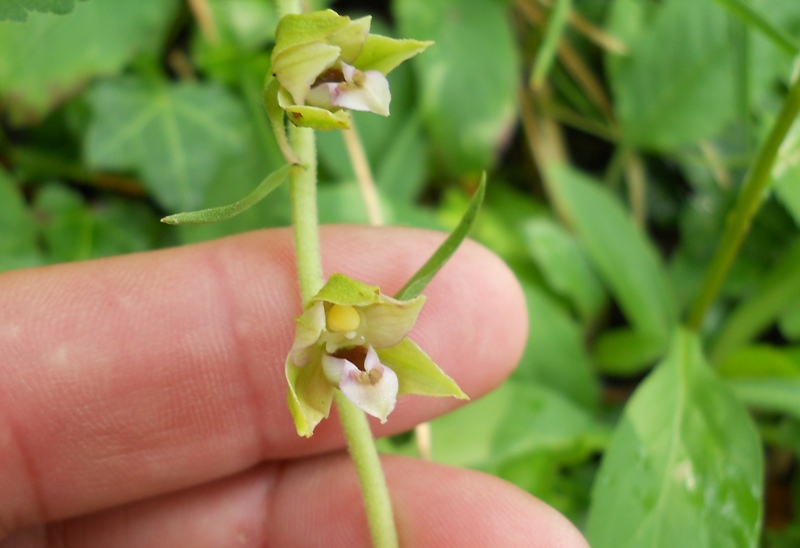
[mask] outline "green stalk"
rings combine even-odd
[[[715,299],[728,272],[750,227],[752,220],[761,204],[765,189],[770,182],[771,170],[780,147],[800,110],[800,76],[793,83],[786,97],[780,112],[767,138],[760,148],[753,164],[747,175],[736,203],[729,215],[719,244],[711,261],[698,297],[691,308],[687,322],[687,328],[697,331],[700,327],[708,309]]]
[[[289,126],[289,141],[304,168],[293,168],[290,175],[290,193],[298,279],[304,306],[324,285],[319,238],[317,198],[317,171],[316,148],[314,130]],[[343,429],[359,480],[374,548],[396,548],[398,544],[390,497],[372,434],[365,414],[353,405],[339,390],[334,390],[335,399]],[[299,0],[278,0],[278,13],[282,15],[302,12]]]
[[[363,412],[351,403],[338,389],[335,393],[335,401],[348,444],[350,454],[358,474],[374,548],[393,548],[399,546],[394,520],[391,501],[384,477],[379,457],[366,416]]]
[[[291,126],[289,130],[289,140],[303,167],[292,169],[290,176],[290,193],[298,280],[304,306],[324,285],[319,236],[317,201],[317,169],[315,135],[312,129]]]

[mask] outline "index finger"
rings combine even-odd
[[[204,482],[248,468],[260,460],[305,455],[329,450],[343,444],[336,420],[325,421],[310,441],[298,437],[285,404],[284,360],[294,335],[293,318],[300,310],[289,230],[270,230],[177,249],[0,275],[0,467],[0,492],[7,494],[0,503],[0,531],[74,515]],[[474,398],[498,384],[510,371],[521,353],[526,327],[524,305],[517,285],[503,264],[477,244],[466,244],[425,292],[430,297],[412,337]],[[441,242],[441,235],[418,230],[335,227],[323,231],[326,272],[343,272],[381,287],[391,295]],[[456,400],[402,398],[381,434],[398,432],[456,406]]]

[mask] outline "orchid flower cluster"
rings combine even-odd
[[[296,321],[295,340],[285,362],[289,407],[298,435],[310,437],[319,423],[328,416],[334,399],[358,474],[374,544],[380,548],[398,546],[388,491],[365,413],[385,422],[402,394],[411,394],[468,399],[465,393],[409,338],[426,298],[418,295],[464,240],[486,192],[484,176],[461,222],[394,298],[383,294],[379,288],[335,273],[325,281],[322,271],[317,212],[316,148],[314,130],[351,130],[351,110],[389,116],[391,97],[387,75],[401,63],[425,50],[432,42],[396,39],[369,33],[371,17],[351,19],[329,10],[300,14],[300,0],[276,0],[280,14],[271,61],[272,72],[265,83],[263,101],[278,144],[287,163],[269,174],[248,196],[225,206],[171,215],[161,220],[168,224],[199,224],[226,220],[252,207],[289,178],[298,280],[305,307]]]
[[[310,437],[318,423],[328,416],[335,390],[340,390],[355,406],[384,422],[394,408],[399,394],[468,397],[408,336],[426,299],[422,296],[401,300],[384,295],[380,289],[335,273],[314,297],[309,300],[297,322],[295,341],[286,361],[286,376],[288,383],[288,403],[299,435]],[[278,133],[282,133],[283,115],[295,126],[322,130],[350,128],[350,110],[367,111],[388,117],[391,98],[387,74],[405,60],[423,51],[431,42],[394,39],[369,33],[371,17],[364,17],[354,20],[329,11],[286,15],[279,21],[272,58],[273,79],[265,88],[267,109],[276,104],[280,107]]]

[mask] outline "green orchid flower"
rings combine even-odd
[[[286,361],[286,376],[289,384],[288,403],[299,435],[310,437],[318,423],[328,416],[335,390],[340,390],[354,404],[365,412],[385,422],[400,395],[411,394],[468,399],[454,381],[448,376],[407,336],[415,323],[425,300],[424,295],[407,300],[397,300],[382,294],[378,287],[370,286],[340,274],[334,274],[316,296],[311,299],[301,316],[297,318],[295,341]]]
[[[280,21],[276,30],[276,42],[272,55],[272,72],[279,85],[274,86],[278,103],[293,124],[318,129],[345,129],[350,127],[350,110],[367,111],[388,117],[391,95],[386,75],[401,63],[426,49],[432,42],[394,39],[369,33],[371,17],[367,16],[354,20],[329,10],[297,15],[286,15]]]

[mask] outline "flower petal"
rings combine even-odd
[[[303,105],[312,86],[322,72],[331,66],[338,60],[340,53],[340,48],[319,42],[301,44],[287,49],[273,57],[272,71],[282,86],[292,97],[293,103],[297,105]]]
[[[359,111],[372,112],[384,116],[389,116],[389,109],[391,98],[388,80],[380,71],[368,71],[363,73],[363,77],[351,83],[339,84],[331,95],[331,103],[335,106]]]
[[[433,44],[433,41],[422,41],[407,39],[395,39],[379,35],[369,34],[360,53],[354,64],[358,68],[364,71],[377,70],[384,74],[388,74],[404,61],[420,53]]]
[[[365,362],[366,371],[362,371],[345,359],[342,373],[342,377],[339,387],[347,398],[355,405],[367,413],[385,422],[388,416],[395,407],[399,384],[397,375],[389,368],[381,364],[375,350],[370,347]]]
[[[399,387],[398,394],[415,394],[440,397],[452,396],[461,399],[469,399],[467,395],[459,388],[455,381],[442,371],[429,356],[412,341],[408,337],[396,345],[389,348],[378,349],[377,353],[384,366],[393,368],[399,379]]]
[[[364,334],[365,340],[375,348],[384,348],[396,345],[408,335],[415,323],[425,301],[425,296],[419,296],[407,301],[399,301],[390,297],[382,296],[381,302],[375,305],[362,308],[366,330]]]
[[[286,370],[286,376],[289,387],[287,395],[288,405],[296,426],[299,435],[307,437],[311,436],[316,425],[328,416],[332,401],[334,386],[326,378],[319,359],[303,368],[293,366],[287,359]]]

